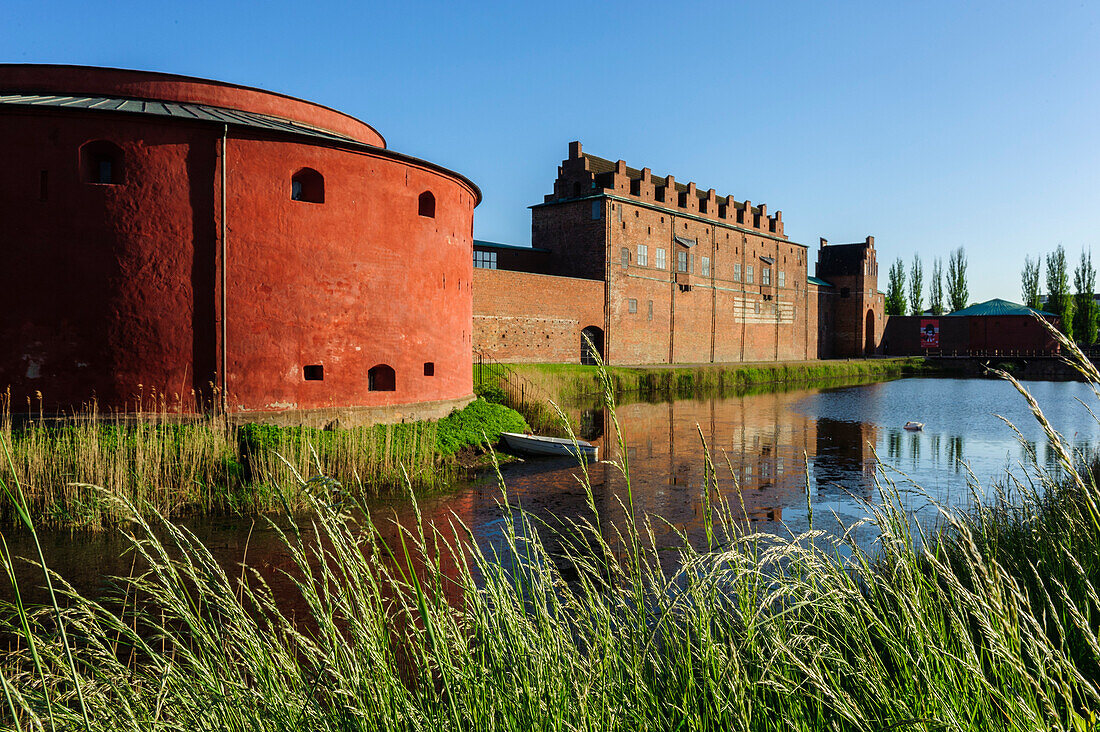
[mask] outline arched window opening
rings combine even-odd
[[[603,355],[603,350],[604,334],[601,328],[594,326],[588,326],[582,330],[581,337],[581,363],[584,365],[596,365],[598,359],[602,359]]]
[[[418,204],[418,214],[423,217],[434,218],[436,209],[436,203],[434,195],[429,191],[425,191],[419,195]]]
[[[318,203],[325,203],[324,177],[317,171],[310,168],[302,168],[292,176],[291,199],[295,201]]]
[[[368,372],[368,391],[395,391],[395,372],[393,368],[385,364],[380,364],[371,368]]]
[[[81,176],[84,183],[114,185],[123,184],[125,174],[124,155],[121,149],[113,143],[105,140],[97,140],[85,144],[80,151]]]

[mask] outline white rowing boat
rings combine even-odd
[[[582,440],[573,441],[569,439],[540,436],[527,434],[505,432],[500,434],[507,446],[514,450],[537,455],[564,456],[576,456],[579,448],[580,455],[593,462],[598,461],[598,447]]]
[[[908,421],[903,428],[910,431],[918,431],[923,430],[924,424],[919,422],[912,421]]]

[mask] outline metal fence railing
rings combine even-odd
[[[984,358],[1059,358],[1062,354],[1059,348],[1052,349],[927,349],[925,355],[930,358],[942,358],[947,359],[956,358],[961,359]]]
[[[473,380],[476,389],[479,385],[495,386],[503,391],[507,405],[525,414],[546,403],[547,397],[543,392],[506,365],[499,362],[481,351],[475,350],[473,354]]]

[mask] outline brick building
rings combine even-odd
[[[474,349],[503,361],[585,361],[581,334],[587,334],[610,364],[796,360],[875,353],[881,339],[884,305],[877,283],[874,240],[832,247],[822,238],[816,277],[808,275],[808,248],[786,238],[781,211],[769,215],[767,204],[756,205],[664,177],[584,153],[579,142],[573,142],[559,169],[553,192],[532,208],[532,247],[520,256],[515,247],[479,241],[474,244]]]
[[[1056,339],[1039,320],[1040,316],[1057,329],[1060,321],[1057,315],[1001,299],[993,299],[941,316],[891,316],[882,341],[883,350],[890,355],[914,355],[984,357],[1051,356],[1059,355],[1061,349]]]

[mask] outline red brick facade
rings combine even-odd
[[[581,353],[581,331],[588,326],[604,327],[603,285],[600,281],[504,270],[474,268],[473,273],[473,328],[476,349],[497,360],[512,362],[579,362]]]
[[[876,289],[877,271],[857,256],[844,258],[849,267],[834,268],[846,289],[843,297],[834,296],[833,281],[816,283],[808,278],[808,248],[785,237],[781,211],[769,216],[767,206],[699,190],[694,183],[676,184],[674,177],[656,178],[649,169],[638,170],[589,155],[575,141],[558,171],[553,193],[532,209],[532,246],[547,253],[537,261],[538,271],[560,277],[539,280],[540,293],[527,311],[512,297],[506,307],[493,296],[480,294],[482,285],[513,291],[529,287],[528,275],[499,272],[483,279],[475,268],[474,348],[502,360],[579,360],[579,340],[554,346],[550,332],[529,326],[530,339],[510,329],[516,317],[564,319],[577,322],[593,320],[603,330],[603,357],[612,364],[729,362],[814,359],[819,357],[863,355],[869,342],[873,351],[882,333],[882,297]],[[839,246],[846,252],[867,251],[873,263],[873,238],[865,244]],[[870,321],[869,337],[856,343],[851,334],[866,331]],[[589,280],[596,286],[577,291],[577,280]],[[860,293],[853,297],[850,288],[858,283]],[[502,261],[512,247],[501,247]]]

